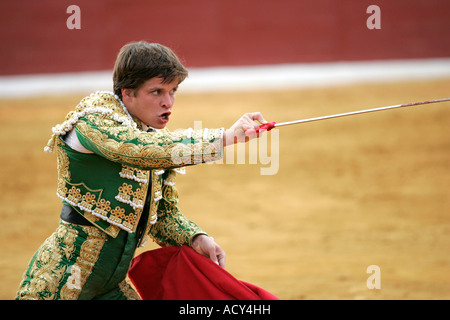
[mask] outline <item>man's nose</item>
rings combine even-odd
[[[161,102],[161,106],[167,108],[172,108],[172,107],[174,103],[174,98],[170,93],[166,93],[168,94],[163,95]]]

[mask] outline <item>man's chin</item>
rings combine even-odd
[[[159,129],[163,129],[165,128],[167,123],[162,123],[164,124],[159,123],[157,124],[149,125],[149,127],[159,130]]]

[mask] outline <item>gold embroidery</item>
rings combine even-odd
[[[83,227],[83,231],[87,233],[88,236],[81,246],[80,250],[80,254],[77,258],[75,263],[72,267],[78,268],[80,272],[79,287],[71,285],[67,283],[62,287],[60,295],[61,295],[61,299],[68,300],[77,299],[83,287],[91,273],[93,268],[97,261],[102,248],[107,238],[107,235],[99,230],[95,227]]]
[[[71,180],[71,177],[69,169],[69,159],[67,155],[62,148],[57,148],[57,171],[62,179],[69,181]],[[61,140],[60,142],[59,140],[60,144],[64,144]]]
[[[92,208],[96,203],[95,199],[96,197],[95,195],[90,193],[91,192],[87,192],[86,194],[82,196],[82,201],[80,205],[81,208],[81,206],[87,210],[92,210]]]
[[[135,207],[142,208],[144,204],[144,202],[145,192],[143,188],[138,188],[134,191],[133,196],[133,205],[131,206]]]
[[[134,174],[133,175],[133,170],[132,168],[127,166],[123,166],[122,170],[120,174],[122,177],[126,177],[131,179],[132,178]]]
[[[123,280],[123,281],[119,283],[119,288],[127,299],[128,300],[141,300],[141,298],[137,292],[125,281],[127,280]]]
[[[50,300],[58,298],[57,295],[58,288],[66,275],[67,267],[67,261],[70,261],[76,252],[75,242],[78,235],[78,230],[69,227],[65,224],[59,226],[57,230],[48,238],[44,242],[38,250],[30,267],[29,274],[25,273],[22,282],[21,287],[18,292],[18,297],[22,299],[41,299]]]
[[[145,171],[137,169],[137,171],[136,175],[137,179],[139,179],[138,181],[142,182],[146,182],[148,181],[147,178],[148,174],[147,171]]]
[[[101,199],[101,200],[97,202],[97,206],[95,210],[94,209],[94,213],[99,214],[100,214],[106,217],[108,211],[109,212],[111,210],[110,203],[111,202],[104,199]]]
[[[123,183],[121,187],[119,187],[119,194],[114,198],[120,202],[122,202],[130,205],[136,212],[140,212],[140,211],[143,207],[145,194],[143,190],[144,189],[138,188],[134,192],[133,187],[131,184]]]
[[[68,200],[75,204],[77,204],[80,200],[82,198],[81,191],[80,189],[75,187],[76,186],[72,186],[72,188],[68,190],[69,195],[67,196]]]
[[[84,212],[84,217],[89,221],[94,223],[100,220],[101,219],[91,213],[87,211]]]
[[[130,198],[133,192],[132,187],[132,185],[125,183],[124,182],[120,188],[119,186],[119,192],[117,200],[127,203],[130,202]]]
[[[111,211],[110,219],[114,221],[114,222],[121,223],[121,218],[119,217],[124,217],[125,215],[125,209],[122,208],[118,206]]]
[[[174,186],[174,174],[166,173],[162,179],[164,169],[172,169],[178,172],[178,166],[216,160],[221,157],[223,129],[187,130],[172,132],[164,128],[150,134],[139,130],[135,121],[128,113],[120,100],[111,93],[95,93],[81,101],[74,111],[69,113],[63,123],[53,128],[53,135],[46,148],[50,152],[56,142],[59,146],[58,151],[58,186],[57,193],[60,198],[83,210],[86,218],[91,221],[99,221],[96,225],[112,236],[118,235],[118,226],[130,232],[135,230],[141,214],[150,179],[152,183],[150,209],[149,224],[157,223],[158,207],[162,205],[160,200],[164,197],[167,203],[175,204],[177,200],[170,197],[177,195],[175,190],[162,188]],[[116,187],[115,193],[108,189],[106,199],[102,199],[102,190],[92,190],[83,184],[73,184],[69,164],[69,158],[64,149],[65,143],[57,137],[62,136],[75,128],[80,141],[97,154],[111,161],[122,164],[118,175],[129,182]],[[112,210],[116,204],[116,200],[129,205],[133,210],[121,204]],[[150,169],[154,169],[154,173],[150,176]]]
[[[115,224],[119,226],[122,225],[122,219],[119,218],[113,215],[112,214],[109,218],[109,220],[110,222]]]
[[[138,182],[147,183],[148,181],[148,171],[146,170],[142,170],[124,165],[122,165],[122,169],[120,173],[118,174],[123,178],[125,178],[133,180]]]
[[[97,151],[103,156],[108,159],[126,164],[143,168],[168,168],[181,165],[198,163],[220,159],[222,150],[221,146],[222,142],[220,134],[221,129],[211,130],[215,132],[216,140],[202,142],[195,145],[190,143],[186,144],[181,141],[173,140],[168,137],[172,137],[172,133],[165,128],[153,135],[143,134],[147,137],[141,137],[139,133],[136,133],[129,129],[130,139],[134,135],[140,137],[139,141],[144,141],[148,144],[138,144],[129,142],[130,140],[121,141],[114,139],[105,132],[110,132],[110,127],[106,127],[102,126],[100,130],[92,126],[85,121],[82,120],[77,123],[77,129],[87,140],[92,142]],[[87,121],[93,122],[92,118],[96,115],[86,117]],[[164,139],[163,132],[167,137]]]
[[[126,218],[127,222],[130,224],[134,225],[137,221],[137,214],[130,213]]]

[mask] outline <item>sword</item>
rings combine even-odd
[[[259,128],[255,129],[249,129],[245,131],[246,135],[263,131],[269,131],[276,127],[284,126],[303,123],[322,120],[335,118],[353,115],[367,113],[398,108],[437,103],[450,101],[450,98],[442,98],[444,99],[431,100],[401,104],[389,106],[375,108],[356,111],[337,114],[317,117],[286,122],[277,123],[275,122],[270,122],[262,124]]]

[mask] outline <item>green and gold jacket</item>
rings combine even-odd
[[[44,150],[57,153],[57,165],[58,177],[57,195],[93,224],[111,236],[115,238],[121,229],[131,233],[136,231],[139,221],[143,215],[144,204],[147,198],[149,211],[144,233],[145,239],[150,235],[160,246],[189,244],[195,234],[204,233],[197,225],[184,217],[178,207],[178,193],[174,186],[176,174],[184,172],[184,166],[217,160],[222,157],[222,139],[223,129],[182,130],[173,132],[163,129],[152,132],[142,131],[142,125],[132,117],[117,96],[109,92],[97,92],[83,99],[73,111],[69,112],[64,122],[54,127],[52,136]],[[68,146],[64,140],[64,136],[74,129],[82,146],[94,153],[85,153],[77,151]]]

